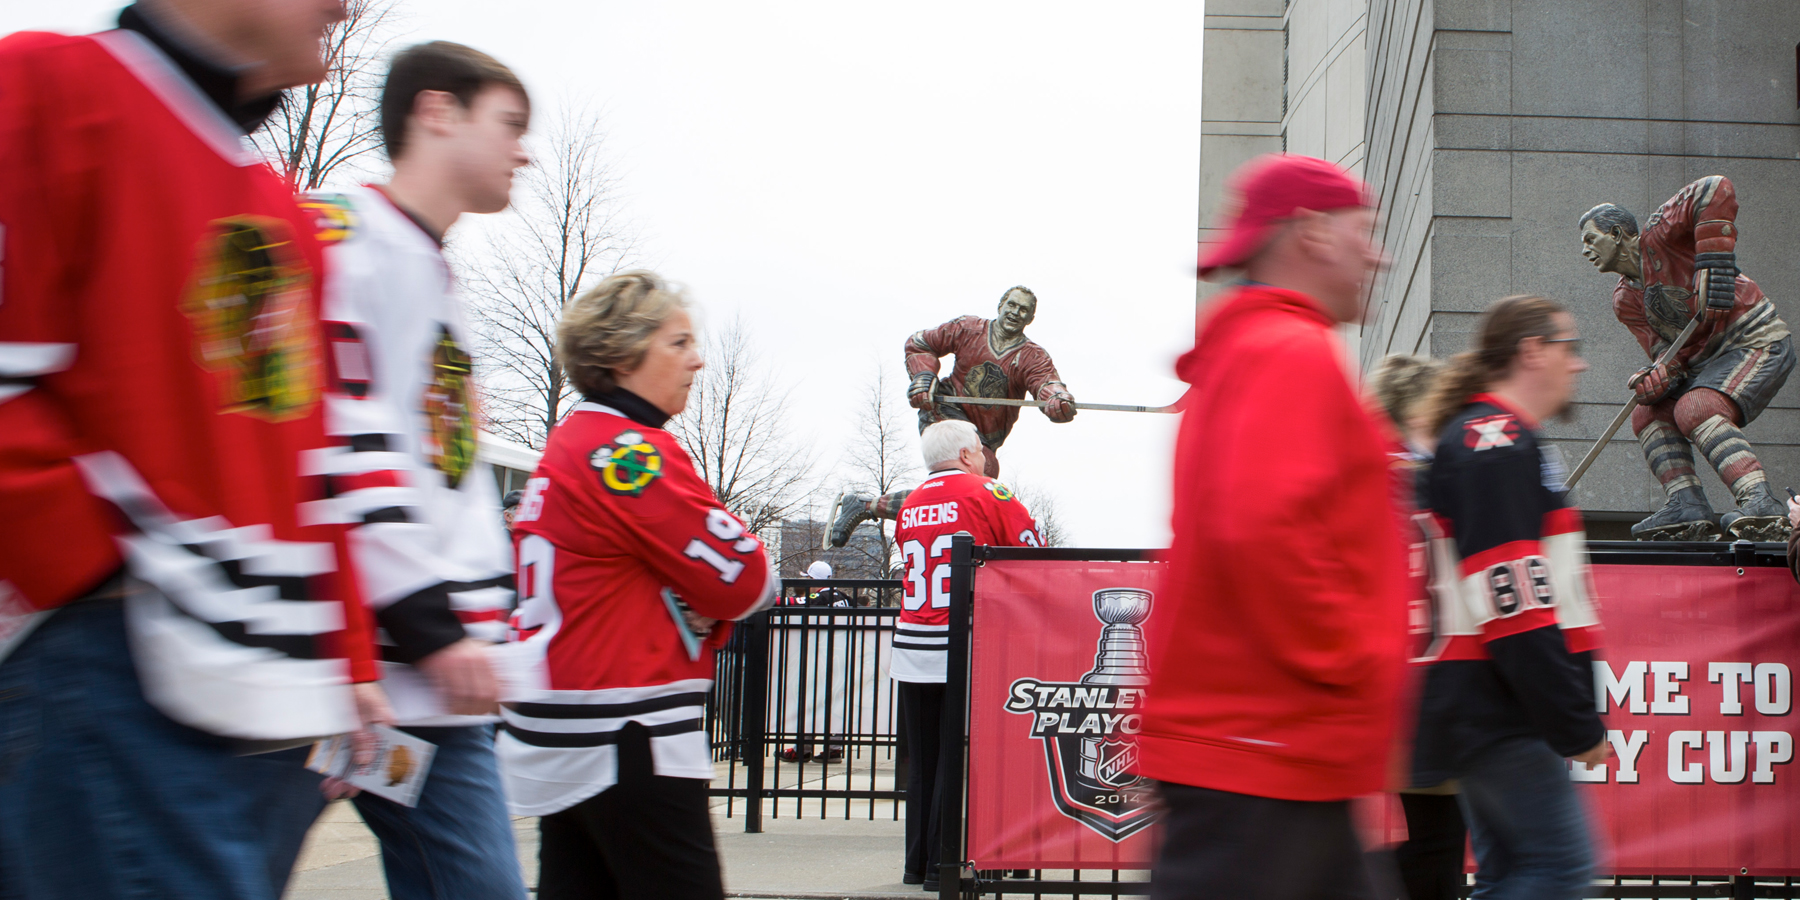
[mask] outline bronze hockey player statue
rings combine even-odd
[[[1058,374],[1048,353],[1023,333],[1036,316],[1037,298],[1027,287],[1015,286],[1004,292],[994,320],[968,315],[911,335],[905,344],[909,404],[918,409],[920,430],[943,419],[963,419],[975,425],[982,442],[988,478],[998,477],[999,468],[995,451],[1003,444],[1019,416],[1019,407],[956,404],[939,400],[942,396],[1041,400],[1044,414],[1053,422],[1066,423],[1076,416],[1075,401]],[[831,547],[844,547],[857,524],[868,519],[895,519],[909,491],[901,491],[874,498],[852,493],[841,496],[833,508],[827,540]],[[954,369],[948,378],[939,380],[940,358],[955,355]]]
[[[1601,271],[1620,275],[1613,297],[1614,315],[1633,333],[1653,363],[1634,375],[1629,383],[1641,402],[1630,419],[1647,461],[1669,498],[1665,506],[1630,529],[1637,539],[1706,540],[1718,536],[1720,525],[1732,539],[1784,540],[1789,528],[1784,506],[1771,490],[1761,463],[1741,430],[1765,409],[1795,365],[1790,331],[1756,283],[1738,272],[1735,259],[1737,199],[1729,179],[1712,175],[1691,183],[1662,205],[1640,228],[1633,214],[1614,204],[1598,204],[1580,218],[1584,255]],[[1696,447],[1734,496],[1737,507],[1716,520],[1694,469]],[[1696,315],[1701,317],[1696,330],[1667,366],[1654,362]]]

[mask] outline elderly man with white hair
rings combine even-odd
[[[899,685],[903,729],[911,755],[907,787],[906,855],[902,880],[937,890],[942,782],[938,778],[939,743],[944,724],[949,618],[950,545],[954,533],[969,533],[980,546],[1042,546],[1040,527],[1011,489],[984,474],[986,459],[977,429],[967,421],[947,420],[931,424],[921,435],[923,457],[930,474],[908,497],[900,512],[895,538],[903,559],[903,608],[896,629],[890,675]]]

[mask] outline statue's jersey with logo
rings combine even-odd
[[[1428,663],[1414,763],[1416,783],[1437,783],[1456,774],[1471,755],[1504,737],[1542,738],[1562,756],[1574,756],[1596,745],[1605,734],[1595,710],[1591,652],[1599,646],[1600,624],[1593,596],[1580,511],[1568,503],[1563,487],[1567,474],[1559,455],[1541,442],[1537,423],[1492,394],[1479,395],[1443,429],[1427,482],[1426,499],[1433,515],[1434,641],[1424,661]]]
[[[582,402],[554,429],[515,518],[520,606],[514,618],[522,658],[529,658],[539,686],[503,705],[503,726],[496,745],[514,815],[548,815],[580,802],[617,782],[617,732],[633,720],[649,727],[657,776],[710,779],[713,771],[703,717],[714,668],[713,655],[729,636],[731,622],[771,605],[779,586],[762,542],[721,506],[672,435],[598,403]]]
[[[905,343],[905,363],[909,377],[928,372],[937,374],[941,357],[954,354],[956,359],[952,373],[944,379],[940,393],[974,397],[1048,400],[1056,391],[1048,385],[1061,380],[1048,353],[1033,341],[1023,340],[1003,352],[996,352],[989,338],[990,321],[976,316],[963,316],[934,328],[914,333]],[[1020,416],[1018,406],[943,405],[975,424],[985,446],[999,448]],[[934,421],[944,416],[932,413]]]
[[[950,594],[950,553],[952,537],[959,532],[969,533],[978,546],[1042,546],[1041,528],[1010,488],[995,479],[951,469],[932,472],[921,486],[910,493],[900,512],[894,538],[902,553],[903,575],[902,611],[896,626],[890,675],[894,680],[940,684],[946,680]]]
[[[1707,176],[1684,187],[1645,221],[1640,238],[1642,284],[1621,277],[1614,291],[1613,305],[1616,318],[1628,327],[1651,359],[1657,359],[1707,301],[1694,293],[1695,253],[1700,252],[1736,252],[1738,203],[1732,183],[1723,176]],[[1735,305],[1723,323],[1700,323],[1675,360],[1688,369],[1698,368],[1728,349],[1765,346],[1790,334],[1773,305],[1752,279],[1740,274],[1735,281]]]
[[[134,31],[116,30],[85,37],[20,32],[0,41],[0,371],[0,516],[8,525],[0,550],[0,629],[91,592],[122,566],[149,589],[132,589],[126,611],[145,694],[169,716],[212,733],[255,739],[282,739],[347,731],[356,726],[348,677],[374,678],[367,622],[347,567],[342,528],[306,524],[300,507],[323,487],[299,472],[302,451],[325,446],[318,302],[319,249],[287,185],[244,145],[237,129],[153,43]]]
[[[379,623],[385,687],[401,725],[435,726],[477,724],[492,718],[448,715],[436,690],[412,664],[465,636],[499,643],[506,638],[505,619],[513,607],[513,556],[501,516],[497,485],[489,465],[476,459],[476,407],[469,339],[451,273],[436,241],[377,188],[365,187],[337,193],[316,193],[303,198],[325,250],[324,328],[328,378],[327,429],[340,446],[309,455],[308,474],[325,477],[331,498],[314,506],[319,519],[347,524],[362,593]]]

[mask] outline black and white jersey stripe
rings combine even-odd
[[[948,651],[948,625],[929,625],[900,622],[896,625],[893,647],[897,650],[936,652],[944,653]]]
[[[510,806],[515,815],[548,815],[570,807],[613,786],[617,781],[617,745],[624,727],[636,721],[649,731],[656,776],[705,779],[713,778],[710,746],[704,726],[704,710],[711,687],[710,679],[687,679],[659,685],[588,690],[535,690],[523,692],[520,699],[502,704],[502,721],[495,745]]]

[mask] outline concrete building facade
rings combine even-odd
[[[1792,251],[1800,232],[1800,5],[1792,0],[1641,0],[1209,0],[1206,20],[1201,165],[1203,241],[1217,214],[1224,179],[1239,163],[1259,153],[1283,150],[1331,159],[1365,178],[1381,199],[1383,240],[1394,262],[1375,287],[1369,320],[1351,339],[1363,367],[1394,351],[1445,357],[1463,349],[1482,307],[1508,293],[1539,293],[1562,300],[1575,310],[1592,370],[1584,378],[1573,422],[1551,424],[1549,433],[1571,464],[1585,452],[1629,395],[1623,382],[1647,360],[1609,308],[1614,277],[1597,273],[1581,255],[1577,218],[1597,202],[1617,202],[1643,219],[1688,182],[1711,173],[1729,176],[1741,197],[1739,267],[1762,286],[1791,325],[1800,325],[1800,262]],[[1576,492],[1596,536],[1614,537],[1664,501],[1626,426]],[[1746,433],[1759,449],[1774,485],[1800,484],[1800,386],[1790,384]],[[1729,492],[1709,472],[1701,476],[1717,510],[1730,509]]]

